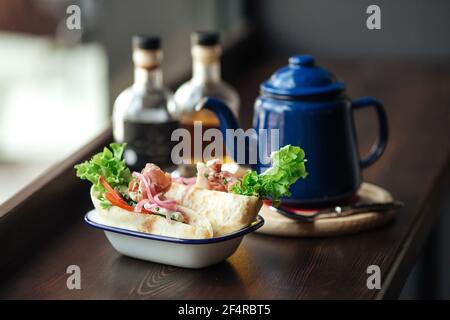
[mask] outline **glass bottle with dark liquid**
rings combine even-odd
[[[223,100],[229,106],[237,118],[240,104],[238,93],[228,84],[222,80],[220,58],[221,54],[220,35],[216,32],[203,31],[193,33],[191,37],[191,53],[193,61],[193,67],[192,78],[178,88],[175,94],[176,108],[176,113],[180,115],[180,119],[182,127],[188,129],[193,137],[193,132],[194,122],[201,121],[203,133],[209,128],[219,128],[219,122],[216,116],[209,110],[194,111],[194,107],[200,102],[203,97],[208,96],[214,97]],[[205,161],[209,159],[198,159],[194,158],[190,160],[194,163],[201,160]]]
[[[123,91],[116,99],[113,112],[113,131],[114,139],[118,142],[126,142],[127,146],[124,155],[127,164],[132,170],[140,171],[149,161],[165,168],[172,166],[171,155],[172,147],[177,143],[171,141],[171,133],[179,127],[179,122],[169,113],[168,109],[174,109],[174,102],[172,93],[163,85],[162,71],[160,67],[162,61],[161,38],[141,35],[133,37],[134,82],[132,86]]]

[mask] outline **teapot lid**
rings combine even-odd
[[[278,70],[272,75],[270,79],[262,83],[260,89],[264,92],[275,95],[290,96],[311,96],[339,92],[345,90],[345,84],[337,80],[333,74],[322,68],[316,65],[313,57],[309,55],[296,55],[289,58],[289,65]]]

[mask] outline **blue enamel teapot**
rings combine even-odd
[[[283,199],[283,203],[294,205],[321,205],[343,201],[355,194],[362,182],[361,169],[367,168],[379,159],[385,149],[388,138],[388,122],[384,108],[378,100],[368,97],[351,100],[345,95],[345,84],[337,79],[328,71],[316,65],[313,57],[308,55],[297,55],[289,58],[289,64],[275,72],[269,79],[260,85],[260,95],[255,101],[253,124],[255,134],[248,139],[262,139],[259,135],[260,129],[278,129],[278,142],[279,147],[289,144],[302,147],[306,153],[308,177],[298,181],[291,189],[292,197]],[[360,158],[354,121],[353,111],[369,107],[375,108],[379,127],[379,137],[366,157]],[[239,129],[238,122],[228,107],[220,99],[206,97],[197,109],[204,108],[214,112],[220,121],[220,128],[224,138],[226,137],[226,129]],[[260,173],[267,169],[271,164],[261,162],[259,158],[252,168]],[[265,138],[265,142],[259,141],[259,148],[263,148],[269,157],[271,140]],[[232,155],[239,164],[243,162],[234,152]],[[226,140],[227,148],[233,142]],[[244,159],[250,159],[248,153]]]

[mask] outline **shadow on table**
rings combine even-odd
[[[207,299],[211,296],[223,295],[223,298],[231,298],[245,296],[245,288],[240,278],[232,264],[227,261],[222,262],[212,266],[200,269],[187,269],[164,265],[156,263],[148,262],[120,255],[112,264],[110,272],[110,278],[105,289],[108,293],[108,298],[126,297],[131,299]]]

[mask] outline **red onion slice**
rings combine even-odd
[[[144,189],[145,193],[142,194],[148,198],[139,201],[135,208],[135,212],[140,212],[144,209],[152,212],[157,213],[159,212],[154,209],[158,207],[164,208],[166,212],[165,214],[168,221],[171,221],[170,217],[171,213],[177,211],[178,208],[175,200],[161,199],[161,196],[163,196],[163,193],[156,194],[156,189],[153,183],[149,177],[144,175],[137,172],[133,172],[132,176],[139,180],[141,190]],[[192,179],[187,182],[191,183]]]

